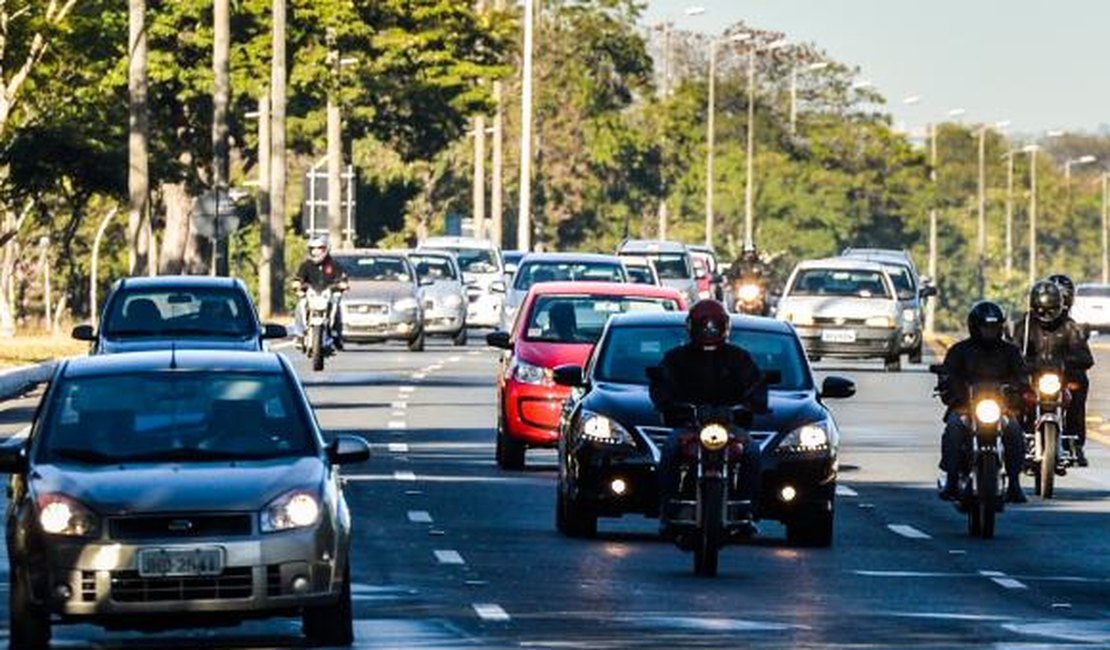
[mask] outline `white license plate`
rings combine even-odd
[[[822,342],[831,343],[854,343],[856,340],[856,330],[822,330],[821,338]]]
[[[138,556],[139,572],[142,577],[172,577],[218,575],[223,571],[224,559],[223,549],[218,547],[169,549],[161,548],[140,550]]]

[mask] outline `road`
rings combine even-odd
[[[1110,567],[1106,539],[1110,497],[1110,433],[1089,445],[1092,468],[1073,472],[1058,482],[1058,500],[1008,508],[992,541],[969,539],[963,517],[935,497],[940,410],[930,396],[933,379],[920,366],[892,375],[866,364],[818,367],[818,374],[844,374],[858,381],[858,396],[833,404],[843,435],[835,546],[830,549],[794,549],[785,544],[781,527],[766,523],[752,544],[725,549],[718,579],[695,578],[689,556],[655,538],[656,522],[644,519],[603,520],[598,540],[567,540],[554,532],[554,454],[530,451],[526,472],[501,472],[493,464],[495,353],[475,344],[465,350],[434,341],[426,353],[409,353],[399,346],[355,347],[334,358],[326,371],[315,375],[297,360],[322,425],[330,432],[361,433],[374,444],[374,459],[347,472],[348,495],[355,517],[353,560],[357,648],[587,648],[764,647],[768,648],[907,647],[1110,647]],[[151,637],[105,633],[91,626],[57,628],[56,648],[260,648],[298,647],[298,622],[276,621],[223,630],[175,633]],[[1110,351],[1100,349],[1092,411],[1110,417]],[[0,434],[20,427],[31,414],[34,399],[6,403],[0,411]],[[0,626],[7,627],[6,599],[0,599]]]

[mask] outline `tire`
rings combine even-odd
[[[50,615],[36,608],[32,602],[28,577],[24,571],[16,571],[11,573],[9,597],[10,633],[10,649],[15,650],[47,650],[50,644],[51,634]]]
[[[981,526],[979,534],[984,540],[994,538],[995,526],[999,498],[998,489],[998,456],[993,452],[982,454],[978,468],[979,474],[977,482],[978,492],[975,507],[979,512],[979,518]]]
[[[312,647],[350,647],[354,641],[352,600],[351,595],[350,570],[349,563],[343,575],[344,582],[339,601],[335,605],[305,608],[302,614],[302,632]]]
[[[422,352],[425,350],[426,336],[425,332],[421,330],[420,334],[415,338],[408,342],[408,349],[413,352]]]
[[[909,353],[908,358],[908,362],[914,364],[921,364],[923,361],[923,342],[921,342]]]
[[[1039,433],[1042,437],[1042,455],[1038,469],[1037,492],[1042,499],[1053,499],[1056,468],[1059,448],[1060,432],[1058,425],[1054,422],[1046,422]]]
[[[804,520],[797,520],[786,524],[787,539],[790,544],[801,547],[828,548],[833,545],[834,521],[834,512],[822,512]]]
[[[724,501],[724,484],[721,480],[707,481],[701,487],[702,511],[702,523],[694,551],[694,570],[697,575],[708,577],[714,577],[718,574],[719,554],[723,536],[722,525]]]
[[[321,327],[317,326],[312,328],[310,336],[310,354],[312,361],[312,366],[314,371],[322,371],[324,367],[323,332]]]
[[[468,339],[468,330],[464,325],[459,331],[453,338],[453,344],[457,347],[463,347],[467,345]]]
[[[501,469],[508,470],[518,471],[523,469],[525,465],[525,458],[526,446],[522,443],[514,439],[505,433],[502,426],[497,434],[496,456],[497,464]]]
[[[893,356],[895,357],[886,358],[884,362],[884,367],[887,372],[901,372],[901,360],[900,356]]]
[[[568,537],[575,538],[594,538],[597,533],[597,515],[578,504],[575,500],[566,495],[564,487],[560,485],[557,489],[556,514],[556,526],[559,531]]]

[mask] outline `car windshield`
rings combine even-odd
[[[583,281],[624,282],[626,278],[623,267],[618,262],[575,262],[533,261],[522,264],[516,274],[514,290],[525,291],[535,284],[557,281]]]
[[[1081,297],[1110,298],[1110,285],[1079,285],[1076,290],[1076,296]]]
[[[688,335],[683,325],[669,326],[624,326],[611,328],[602,344],[594,371],[594,380],[607,382],[642,385],[648,385],[647,368],[659,365],[667,351],[687,343]],[[804,354],[797,341],[791,334],[746,330],[733,327],[730,342],[746,349],[761,370],[779,370],[782,379],[771,387],[778,390],[793,391],[811,389],[812,383],[804,361]]]
[[[493,251],[488,249],[452,249],[456,254],[458,261],[460,267],[464,273],[476,273],[480,274],[493,273],[497,273],[499,270],[496,257]]]
[[[391,282],[412,282],[412,277],[408,266],[402,258],[391,256],[370,256],[348,257],[337,257],[340,264],[351,279],[370,281]]]
[[[454,268],[448,258],[437,256],[425,256],[415,255],[409,258],[414,265],[418,278],[421,280],[442,281],[440,280],[457,280],[457,275]]]
[[[687,261],[687,256],[681,253],[661,254],[633,253],[624,253],[623,255],[645,258],[653,262],[657,273],[660,279],[689,279],[693,277],[693,273]]]
[[[38,462],[55,463],[112,464],[132,462],[188,462],[252,460],[311,455],[317,448],[304,412],[285,375],[221,371],[201,372],[162,371],[64,379],[54,392],[45,426],[38,438],[37,453]]]
[[[645,265],[633,265],[626,265],[626,271],[630,282],[640,284],[654,284],[654,278],[650,268]]]
[[[675,311],[679,308],[675,300],[663,298],[608,296],[550,296],[538,296],[533,303],[524,339],[533,342],[572,343],[595,343],[600,336],[609,318],[616,314],[632,312],[654,312]]]
[[[813,268],[799,271],[788,293],[793,296],[829,296],[890,299],[891,295],[881,273],[876,271],[853,269],[829,269]]]
[[[112,299],[103,328],[105,336],[112,338],[133,338],[171,336],[195,336],[242,339],[257,334],[252,311],[245,293],[234,288],[212,287],[167,287],[154,289],[123,289]]]

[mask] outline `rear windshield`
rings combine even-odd
[[[676,311],[678,306],[675,300],[662,298],[610,296],[538,296],[533,304],[524,337],[526,341],[561,343],[595,343],[600,336],[609,318],[616,314],[635,312],[655,312]]]
[[[525,291],[535,284],[558,281],[580,281],[625,282],[624,268],[619,263],[593,262],[575,262],[535,261],[523,263],[517,271],[514,286],[516,290]]]
[[[452,249],[456,254],[458,261],[460,267],[464,273],[475,273],[479,274],[496,273],[500,270],[494,252],[488,249]]]
[[[1079,285],[1076,290],[1076,295],[1079,296],[1087,297],[1110,298],[1110,285]]]
[[[815,268],[799,271],[789,291],[791,296],[831,296],[865,298],[891,298],[890,292],[881,273],[868,270],[838,269],[823,269]]]
[[[351,279],[388,282],[412,282],[413,280],[410,269],[405,260],[399,257],[387,256],[368,256],[356,257],[344,256],[337,259]]]
[[[630,282],[641,284],[656,284],[650,268],[646,266],[636,265],[627,265],[626,270]]]
[[[659,365],[668,351],[688,342],[688,335],[684,327],[680,326],[623,326],[610,329],[599,355],[594,372],[594,378],[599,381],[643,385],[648,385],[647,368]],[[781,381],[771,387],[780,390],[808,390],[813,386],[804,361],[804,355],[796,339],[790,334],[733,329],[730,341],[746,349],[761,370],[779,370],[782,375]]]
[[[38,439],[37,456],[40,462],[57,463],[111,464],[125,462],[198,462],[220,460],[254,460],[314,454],[316,446],[306,416],[284,374],[165,371],[64,379],[54,392],[46,424]]]
[[[686,255],[681,253],[661,254],[637,253],[622,253],[622,256],[632,256],[645,258],[653,262],[657,273],[660,279],[689,279],[694,276]]]
[[[244,292],[231,288],[214,287],[196,288],[175,288],[170,287],[146,290],[123,289],[113,300],[103,328],[105,336],[112,338],[135,338],[169,336],[197,336],[240,339],[255,335],[256,329],[250,305]]]
[[[449,259],[437,256],[426,256],[414,255],[409,258],[414,266],[419,279],[436,281],[441,280],[454,280],[458,279],[454,268]]]

